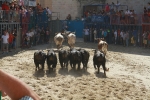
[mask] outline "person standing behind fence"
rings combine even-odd
[[[150,48],[150,31],[148,34],[148,48]]]
[[[27,47],[30,47],[30,32],[29,30],[26,34],[25,38],[25,42],[27,39]]]
[[[128,44],[129,38],[129,31],[126,31],[126,45],[128,48],[129,42]]]
[[[30,38],[30,45],[32,48],[33,44],[34,33],[32,28],[29,34]]]
[[[47,26],[46,31],[46,43],[49,43],[50,37],[50,32]]]
[[[17,34],[16,29],[14,29],[13,34],[14,38],[13,39],[13,49],[16,49],[16,42]]]
[[[96,37],[97,39],[97,31],[95,27],[93,34],[94,34],[94,44],[96,42],[95,39]]]
[[[120,33],[120,44],[122,45],[123,44],[123,40],[124,34],[123,29]]]
[[[44,39],[45,31],[43,26],[40,33],[40,43],[44,44],[42,43],[44,43]]]
[[[36,39],[36,46],[40,41],[40,36],[41,30],[38,26],[37,28],[36,32],[37,30]]]
[[[4,31],[4,33],[1,38],[2,40],[2,50],[4,54],[5,52],[5,50],[8,54],[8,50],[9,40],[9,35],[6,34],[6,31]],[[6,47],[6,50],[5,49]]]
[[[12,33],[14,32],[12,31],[13,32],[9,32],[9,51],[11,52],[12,47],[13,43],[13,39],[14,37]]]
[[[107,34],[108,36],[107,30],[104,30],[104,39],[107,43]]]
[[[101,28],[98,32],[97,37],[100,38],[101,38],[102,30]]]
[[[117,44],[117,29],[114,33],[114,43]]]
[[[123,45],[125,48],[126,44],[126,36],[127,36],[125,31],[124,33],[123,31]]]
[[[143,42],[144,48],[146,48],[147,42],[147,35],[146,31],[144,31],[143,36]]]
[[[93,31],[91,27],[89,31],[89,41],[92,42],[92,32]],[[85,33],[85,32],[84,32]],[[85,34],[84,34],[85,35]]]
[[[46,9],[48,14],[49,20],[48,18],[49,22],[51,19],[52,13],[50,9],[49,8],[48,6],[47,9]]]
[[[120,44],[120,35],[121,31],[122,30],[118,29],[117,34],[117,43]]]
[[[89,30],[87,26],[84,30],[84,42],[88,42],[89,40]]]
[[[104,38],[104,31],[106,30],[102,29],[101,38]]]

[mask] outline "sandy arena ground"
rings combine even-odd
[[[16,52],[12,52],[8,54],[0,54],[0,69],[1,69],[19,78],[30,86],[41,98],[41,100],[150,100],[150,49],[144,49],[140,47],[126,47],[110,44],[106,58],[107,58],[106,66],[110,69],[109,72],[106,72],[107,76],[106,79],[104,76],[102,66],[99,74],[97,74],[97,70],[94,69],[93,64],[92,57],[93,59],[93,53],[92,49],[97,49],[97,43],[90,43],[76,42],[76,48],[80,47],[84,48],[90,52],[90,59],[88,65],[88,69],[85,73],[81,66],[81,71],[76,70],[72,70],[69,65],[69,69],[61,69],[58,61],[56,72],[50,71],[52,72],[48,73],[48,69],[45,63],[45,71],[35,71],[35,66],[33,60],[33,55],[36,50],[42,49],[46,51],[47,48],[56,47],[53,43],[45,45],[40,45],[29,49],[21,50],[18,49]],[[67,43],[64,43],[63,48],[68,48]],[[10,100],[9,97],[6,97],[2,100]]]

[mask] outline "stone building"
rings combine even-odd
[[[86,2],[79,3],[79,1],[77,0],[37,0],[37,2],[41,4],[43,7],[47,7],[47,6],[53,11],[51,12],[56,12],[54,13],[53,14],[54,17],[52,18],[55,19],[57,15],[60,18],[58,19],[64,20],[68,14],[71,14],[73,20],[74,19],[77,17],[81,17],[82,15],[82,9],[83,5],[94,4],[99,4],[95,2],[87,2],[89,1],[93,1],[91,0],[85,0]],[[119,0],[120,4],[123,5],[127,5],[129,10],[132,9],[134,9],[137,14],[142,14],[143,12],[143,7],[146,6],[147,8],[148,4],[146,3],[150,2],[149,0]],[[113,1],[116,5],[117,1],[117,0],[106,0],[106,3],[111,4]],[[124,7],[120,7],[120,9],[125,9],[123,10],[127,9]]]

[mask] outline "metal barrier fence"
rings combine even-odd
[[[19,11],[13,10],[5,11],[7,10],[0,10],[0,21],[3,22],[19,22],[20,21],[19,18],[20,20],[20,15]]]
[[[89,16],[86,18],[86,22],[89,23],[96,23],[107,24],[116,25],[120,24],[127,25],[142,25],[144,23],[149,23],[150,25],[150,17],[147,15],[137,14],[131,15],[127,15],[121,16],[117,14],[113,14],[109,15],[95,15]]]
[[[131,37],[134,33],[135,37],[135,38],[137,41],[139,37],[140,39],[139,38],[140,42],[139,40],[140,45],[142,45],[142,35],[143,29],[141,25],[115,25],[101,24],[95,23],[97,24],[93,23],[85,23],[85,27],[89,27],[87,28],[91,30],[96,29],[97,31],[97,38],[101,38],[101,34],[100,31],[102,30],[106,30],[104,31],[108,30],[108,33],[107,42],[111,44],[112,43],[113,43],[114,30],[115,31],[119,31],[117,30],[124,31],[129,31],[129,36],[130,34],[129,38],[130,36],[129,41]]]
[[[143,23],[142,19],[142,15],[138,14],[132,15],[133,16],[129,15],[127,15],[121,16],[116,14],[114,15],[110,15],[110,24],[117,24],[115,25],[121,24],[123,24],[126,25],[124,24],[131,25],[129,24],[134,25],[141,25]]]

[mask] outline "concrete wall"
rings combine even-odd
[[[55,13],[52,15],[54,15],[53,19],[56,19],[56,16],[60,17],[59,18],[59,19],[64,20],[68,14],[71,14],[73,20],[74,19],[76,18],[74,17],[81,17],[82,13],[82,7],[84,4],[83,4],[80,6],[79,2],[77,1],[79,0],[37,0],[37,2],[42,3],[40,4],[44,7],[48,7],[47,6],[53,11],[51,12],[59,12],[59,14]],[[146,6],[147,8],[148,4],[146,3],[150,2],[149,0],[118,0],[122,5],[128,5],[128,8],[129,10],[134,9],[136,13],[141,14],[143,13],[143,7]],[[113,1],[116,5],[117,1],[117,0],[106,0],[106,4],[107,3],[111,4]],[[125,11],[126,7],[120,7],[120,9],[124,9]],[[85,4],[87,4],[89,3],[85,2]]]
[[[65,19],[68,14],[72,14],[71,15],[74,20],[77,15],[78,17],[79,12],[78,8],[79,6],[78,2],[76,1],[78,0],[53,0],[52,3],[52,11],[55,12],[59,12],[60,14],[60,19]]]

